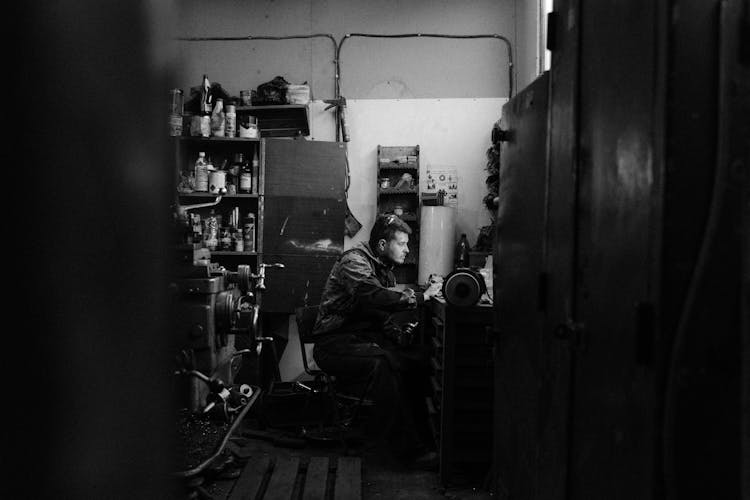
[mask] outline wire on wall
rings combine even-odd
[[[504,36],[497,34],[459,35],[427,33],[392,34],[352,33],[344,35],[338,45],[332,34],[318,33],[320,34],[279,36],[254,36],[250,35],[238,37],[180,37],[176,40],[191,42],[218,41],[284,40],[297,39],[307,39],[323,37],[329,39],[333,45],[333,52],[335,56],[333,62],[335,67],[334,78],[334,102],[338,103],[335,119],[335,126],[336,142],[340,139],[341,129],[346,127],[343,123],[344,117],[345,100],[341,97],[341,50],[345,41],[353,37],[380,38],[436,38],[459,39],[484,39],[488,38],[495,39],[504,43],[507,51],[508,69],[508,94],[509,98],[513,96],[513,65],[512,46],[509,40]],[[345,133],[343,139],[348,140]]]
[[[437,38],[460,39],[478,39],[489,38],[498,40],[504,43],[507,51],[508,67],[508,71],[509,99],[513,94],[513,64],[512,47],[510,41],[504,36],[497,34],[457,35],[426,33],[393,34],[351,33],[345,35],[339,42],[335,61],[336,63],[336,97],[340,96],[341,55],[341,51],[345,41],[350,38],[355,37],[380,38]]]

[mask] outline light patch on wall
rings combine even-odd
[[[368,98],[413,98],[416,96],[405,82],[396,78],[389,78],[388,80],[379,82],[370,88],[367,94]]]

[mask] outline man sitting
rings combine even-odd
[[[392,452],[401,459],[423,465],[435,466],[436,457],[427,423],[425,397],[428,393],[429,367],[426,347],[411,344],[411,329],[415,325],[398,319],[404,312],[415,320],[417,306],[440,292],[440,283],[434,283],[423,292],[396,287],[393,265],[403,263],[409,251],[408,244],[411,228],[396,215],[380,215],[375,221],[368,240],[345,252],[332,268],[325,285],[313,333],[315,344],[313,356],[319,367],[335,377],[339,382],[362,381],[369,383],[368,397],[375,402],[374,411],[365,425],[365,433],[376,442],[389,444]]]

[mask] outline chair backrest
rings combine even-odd
[[[295,309],[296,322],[299,336],[299,340],[304,370],[310,375],[311,371],[308,365],[307,354],[305,347],[305,343],[312,343],[311,337],[317,316],[318,310],[318,305],[313,306],[299,307]]]

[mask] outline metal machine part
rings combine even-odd
[[[487,291],[484,279],[478,272],[468,268],[460,268],[448,275],[445,279],[443,283],[442,293],[446,301],[450,304],[457,307],[464,307],[476,305],[482,296]]]
[[[193,266],[188,275],[176,281],[175,285],[178,291],[178,298],[175,308],[175,332],[180,338],[187,362],[190,369],[221,380],[230,386],[241,365],[241,358],[235,355],[235,335],[242,335],[252,339],[258,335],[257,319],[259,306],[256,304],[251,280],[255,278],[248,265],[240,265],[236,272],[209,266]],[[206,407],[210,389],[197,378],[191,378],[187,383],[187,406],[193,411],[199,411]]]

